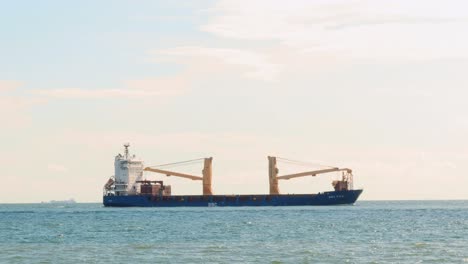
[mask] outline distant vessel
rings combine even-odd
[[[52,200],[47,203],[58,204],[73,204],[77,202],[72,198],[71,198],[67,200]]]
[[[118,154],[114,160],[115,175],[110,178],[104,186],[103,205],[108,206],[127,207],[132,206],[159,207],[196,206],[200,207],[223,206],[288,206],[321,205],[331,205],[354,204],[362,192],[362,188],[354,191],[352,169],[331,167],[326,169],[303,172],[281,176],[278,176],[277,157],[268,157],[269,165],[270,194],[250,195],[214,195],[211,188],[212,176],[212,158],[204,158],[204,167],[202,171],[202,176],[198,176],[151,167],[145,167],[142,161],[129,154],[129,144],[125,144],[125,155]],[[278,180],[288,180],[293,178],[316,175],[331,172],[342,172],[342,179],[331,182],[335,191],[312,194],[279,194]],[[166,175],[202,181],[203,195],[171,195],[171,185],[164,185],[163,181],[151,181],[143,179],[143,171],[149,171]],[[174,163],[179,164],[184,162]]]

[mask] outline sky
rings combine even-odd
[[[79,202],[101,202],[103,184],[113,173],[114,156],[123,152],[123,143],[130,142],[130,151],[149,165],[213,156],[213,191],[218,194],[268,193],[268,155],[309,162],[315,166],[296,166],[282,162],[278,163],[280,175],[319,168],[323,165],[353,168],[355,188],[364,188],[361,200],[468,199],[468,175],[464,167],[468,162],[468,3],[464,1],[335,1],[229,1],[149,1],[112,0],[92,1],[26,0],[12,1],[0,0],[0,158],[2,162],[0,203],[25,203],[73,198]],[[331,181],[339,176],[334,173],[279,182],[281,193],[311,193],[332,190]],[[161,179],[172,185],[173,194],[201,194],[201,183],[145,173],[145,179]],[[179,168],[183,172],[201,174],[202,163]]]

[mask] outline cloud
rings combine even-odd
[[[38,95],[42,95],[50,97],[61,98],[73,98],[86,99],[109,98],[142,98],[158,96],[162,96],[175,95],[167,91],[153,91],[143,90],[121,89],[113,89],[91,90],[72,88],[66,89],[52,89],[35,91],[34,93]]]
[[[274,80],[280,69],[279,65],[269,62],[267,58],[264,54],[247,50],[227,48],[211,48],[195,46],[184,46],[158,51],[154,51],[153,54],[166,55],[177,57],[187,57],[205,59],[214,59],[228,65],[242,66],[247,68],[245,75],[246,77],[256,79],[268,81]]]
[[[417,199],[430,192],[430,197],[443,199],[445,197],[467,197],[463,190],[454,190],[452,185],[443,185],[447,182],[467,182],[461,171],[455,169],[466,163],[468,156],[463,152],[425,151],[425,158],[421,159],[421,149],[407,147],[394,147],[382,149],[382,146],[373,146],[366,148],[362,146],[352,146],[324,143],[322,145],[310,144],[306,141],[289,136],[280,139],[267,134],[224,132],[215,132],[201,133],[197,132],[151,133],[112,131],[70,131],[58,137],[59,142],[73,142],[76,146],[68,145],[67,148],[77,149],[83,147],[92,152],[92,159],[105,162],[99,166],[109,168],[109,155],[115,155],[114,151],[121,151],[121,143],[131,141],[131,153],[144,160],[147,166],[213,155],[214,159],[214,173],[216,180],[216,193],[261,192],[267,188],[267,155],[278,155],[301,160],[341,167],[353,168],[357,187],[364,185],[368,199]],[[315,178],[307,177],[291,181],[284,181],[280,183],[281,190],[285,193],[311,192],[329,190],[332,178],[338,175],[332,174]],[[309,167],[291,166],[291,163],[279,162],[280,175],[309,170]],[[178,193],[193,190],[198,193],[198,185],[192,185],[188,188],[177,184]],[[244,189],[240,186],[232,186],[243,183],[248,184],[250,188]],[[422,182],[428,183],[425,189],[416,188]],[[193,169],[200,171],[201,165],[197,165]],[[176,170],[185,171],[187,167],[180,167]],[[324,161],[313,161],[319,156]]]
[[[362,1],[295,1],[287,3],[283,1],[251,1],[250,5],[239,5],[236,1],[224,0],[219,2],[210,10],[216,14],[207,24],[201,26],[201,30],[225,37],[230,38],[263,39],[275,39],[282,40],[289,37],[294,37],[315,27],[325,29],[334,29],[358,26],[390,24],[424,24],[447,23],[466,20],[466,14],[457,14],[452,11],[443,13],[438,7],[431,8],[426,4],[425,9],[418,6],[416,10],[411,4],[396,1],[386,2]]]
[[[92,99],[115,98],[122,98],[135,99],[161,97],[169,97],[183,95],[186,91],[187,85],[184,80],[177,78],[162,78],[158,79],[129,80],[124,82],[124,88],[110,89],[89,89],[73,88],[51,89],[45,89],[33,91],[32,94],[54,98],[79,99]]]
[[[47,169],[51,172],[65,172],[69,170],[64,166],[59,164],[53,163],[51,163],[47,165]]]
[[[0,80],[0,124],[2,125],[2,129],[15,129],[22,128],[27,125],[30,121],[30,116],[28,112],[33,105],[37,104],[40,100],[23,96],[17,94],[18,89],[16,89],[24,84],[20,81],[8,80]]]
[[[468,37],[459,33],[464,31],[468,24],[467,2],[459,1],[453,1],[449,4],[442,4],[438,1],[427,1],[422,5],[418,3],[405,1],[292,1],[252,1],[247,5],[241,5],[236,1],[224,0],[219,2],[210,10],[215,16],[199,28],[221,38],[232,39],[262,41],[272,41],[288,49],[292,48],[300,52],[312,52],[318,54],[328,52],[345,57],[374,58],[412,58],[421,59],[447,57],[468,57],[468,52],[465,48],[468,44]]]
[[[313,72],[314,74],[356,59],[363,60],[402,61],[468,57],[468,37],[462,34],[468,25],[468,12],[458,7],[467,4],[455,1],[450,5],[441,6],[440,2],[426,1],[424,6],[406,1],[390,1],[386,2],[364,1],[323,0],[313,1],[276,1],[258,0],[250,1],[248,5],[231,0],[221,0],[208,10],[202,11],[212,17],[198,27],[201,31],[211,33],[214,38],[209,46],[187,45],[161,50],[151,50],[153,60],[166,60],[185,65],[190,72],[198,74],[199,78],[210,78],[214,76],[240,76],[263,81],[278,81],[287,76],[307,77]],[[243,42],[247,46],[239,46]]]
[[[391,15],[380,17],[377,15],[373,15],[375,16],[361,17],[357,16],[349,20],[331,22],[325,29],[329,29],[333,30],[350,28],[355,27],[371,26],[375,26],[389,24],[430,24],[449,23],[461,21],[457,19],[441,18],[425,17],[417,17],[397,15]]]
[[[186,151],[200,151],[209,148],[214,151],[230,152],[234,149],[241,148],[241,152],[245,152],[245,147],[255,144],[259,145],[259,136],[266,142],[275,140],[267,135],[259,135],[252,133],[230,132],[209,132],[205,133],[189,131],[185,132],[161,133],[153,134],[134,132],[98,131],[74,131],[67,131],[60,135],[58,139],[64,142],[73,142],[82,145],[87,145],[99,148],[105,148],[114,147],[124,142],[131,142],[132,145],[149,147],[160,150],[167,149],[183,149]]]
[[[0,80],[0,92],[7,92],[12,91],[21,86],[22,84],[22,82],[11,80]]]

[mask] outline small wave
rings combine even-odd
[[[134,250],[135,249],[139,249],[142,250],[151,249],[152,247],[151,245],[145,244],[136,244],[138,245],[133,245]]]
[[[222,245],[217,245],[219,246],[209,246],[203,249],[202,252],[205,253],[216,253],[223,252],[227,250],[227,247]]]
[[[32,211],[0,211],[0,214],[31,214],[36,213],[38,212]]]
[[[427,246],[429,244],[422,242],[418,242],[413,245],[417,248],[423,248]]]
[[[138,226],[134,226],[132,227],[127,227],[123,230],[126,232],[141,231],[145,230],[144,229],[143,227]]]

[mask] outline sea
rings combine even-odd
[[[468,201],[359,201],[355,205],[341,206],[267,207],[147,208],[107,208],[98,203],[54,204],[0,204],[0,263],[468,263]]]

